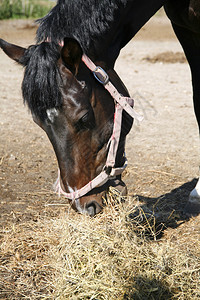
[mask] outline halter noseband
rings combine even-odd
[[[108,142],[107,147],[109,147],[106,163],[101,173],[92,180],[87,184],[80,189],[70,193],[66,193],[62,188],[60,182],[60,171],[58,168],[58,177],[55,186],[56,191],[72,201],[80,198],[88,193],[95,188],[104,185],[108,180],[112,179],[123,172],[127,165],[127,160],[124,154],[125,162],[122,167],[114,168],[121,132],[122,116],[123,109],[133,118],[137,119],[138,121],[142,121],[144,118],[133,109],[134,104],[134,100],[129,97],[123,97],[117,90],[110,81],[107,73],[100,67],[95,65],[90,59],[83,53],[82,60],[85,64],[92,72],[94,76],[105,88],[111,95],[115,101],[115,110],[113,130],[111,137]]]

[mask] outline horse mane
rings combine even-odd
[[[62,97],[60,89],[62,83],[62,79],[58,67],[57,62],[60,56],[59,43],[66,37],[75,38],[80,44],[85,54],[89,50],[96,54],[95,41],[102,42],[114,21],[118,21],[120,14],[120,8],[123,8],[129,0],[58,0],[57,3],[49,13],[43,18],[37,21],[40,25],[37,31],[37,44],[28,48],[21,62],[25,67],[24,79],[22,83],[22,90],[24,101],[28,106],[32,113],[42,120],[46,119],[46,110],[52,108],[60,108],[62,105]]]
[[[22,84],[22,91],[25,104],[26,103],[33,114],[43,120],[46,118],[46,110],[52,108],[60,108],[62,105],[62,97],[60,87],[62,84],[62,79],[58,67],[57,63],[60,56],[59,46],[53,43],[42,42],[41,44],[37,45],[30,46],[26,51],[21,61],[21,62],[25,67],[25,71],[24,78]]]
[[[37,21],[40,25],[37,32],[37,43],[48,39],[56,42],[60,42],[66,37],[70,37],[76,39],[80,44],[84,52],[88,53],[89,48],[91,50],[94,46],[95,41],[102,42],[111,26],[112,23],[120,17],[119,13],[121,8],[127,4],[128,0],[62,0],[58,0],[56,6],[43,18]]]

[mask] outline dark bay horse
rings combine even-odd
[[[43,19],[39,20],[39,27],[37,33],[37,43],[27,49],[8,43],[0,39],[0,46],[7,55],[25,67],[24,79],[22,85],[22,90],[24,99],[31,111],[34,120],[47,134],[54,148],[58,162],[61,180],[61,191],[66,195],[75,193],[90,182],[100,174],[105,165],[109,145],[113,132],[113,117],[115,108],[113,98],[104,87],[108,82],[98,82],[81,58],[86,54],[96,65],[103,68],[121,95],[128,97],[128,93],[122,82],[114,70],[115,62],[121,50],[149,19],[164,5],[166,12],[172,23],[173,28],[183,48],[191,68],[194,99],[194,106],[198,124],[200,125],[200,89],[199,85],[200,77],[200,0],[103,0],[99,1],[93,0],[58,0],[57,4]],[[80,197],[73,197],[72,206],[80,212],[94,215],[102,210],[102,192],[110,185],[114,185],[120,190],[126,189],[119,173],[107,181],[107,185],[101,184]],[[122,129],[114,165],[115,168],[123,168],[125,162],[124,151],[125,139],[132,125],[132,117],[123,111]],[[189,205],[190,210],[200,210],[200,182],[190,194]]]

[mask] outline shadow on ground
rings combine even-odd
[[[136,211],[132,214],[130,214],[129,218],[139,225],[145,227],[145,234],[148,234],[152,237],[157,239],[162,237],[164,230],[170,227],[172,228],[176,228],[193,217],[197,216],[200,212],[199,210],[191,213],[192,212],[187,211],[188,198],[191,191],[196,185],[197,179],[194,178],[192,181],[185,183],[177,188],[167,193],[155,198],[145,197],[140,195],[136,195],[138,202],[138,207]]]
[[[153,299],[165,300],[169,300],[173,298],[173,294],[169,289],[169,288],[164,285],[159,281],[155,279],[151,279],[140,276],[135,278],[134,279],[134,283],[132,287],[129,287],[129,291],[124,295],[123,300],[133,300],[131,299],[138,300],[148,299],[155,300]]]

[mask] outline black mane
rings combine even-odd
[[[22,85],[22,90],[24,99],[32,113],[42,120],[46,119],[46,110],[54,107],[58,108],[62,106],[62,97],[60,89],[62,82],[57,63],[60,56],[59,43],[66,37],[70,37],[76,39],[80,44],[84,52],[96,53],[100,50],[95,48],[95,41],[103,44],[107,32],[110,37],[110,29],[114,22],[118,22],[119,13],[126,4],[133,0],[58,0],[56,6],[43,18],[38,20],[39,26],[37,33],[37,44],[28,48],[23,59],[22,63],[25,67],[25,73]]]
[[[30,46],[26,51],[22,61],[21,62],[25,67],[24,79],[22,83],[22,90],[24,101],[28,106],[32,113],[38,117],[43,121],[46,117],[46,110],[54,107],[59,108],[62,104],[62,98],[60,88],[62,81],[59,71],[57,63],[60,56],[59,48],[56,44],[44,42],[38,45]]]
[[[82,0],[84,1],[76,0],[58,0],[57,5],[43,18],[37,21],[40,25],[37,32],[37,41],[40,42],[48,39],[57,42],[59,42],[66,37],[70,37],[76,39],[80,44],[84,52],[87,53],[89,49],[95,51],[94,46],[95,40],[101,43],[106,36],[106,34],[111,27],[111,24],[120,17],[119,15],[120,9],[127,4],[128,0]]]

